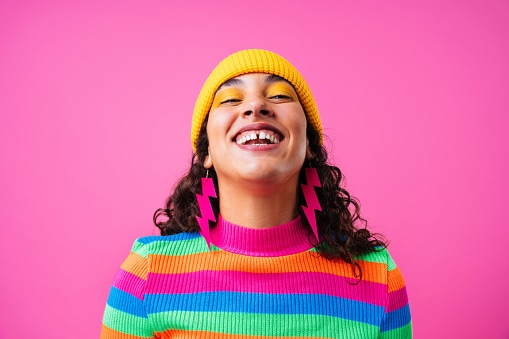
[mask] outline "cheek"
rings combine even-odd
[[[297,122],[296,123],[295,128],[297,141],[300,145],[299,150],[299,154],[304,154],[304,157],[307,153],[309,143],[307,137],[306,131],[307,127],[307,123],[305,117]]]
[[[302,117],[298,117],[300,118],[294,120],[292,128],[294,132],[299,139],[307,139],[306,131],[307,127],[307,122],[303,112],[302,113]]]
[[[214,110],[216,111],[211,111],[207,125],[207,132],[209,144],[209,152],[212,154],[220,152],[225,149],[226,144],[229,140],[227,139],[231,137],[229,133],[234,123],[233,114],[219,110]]]
[[[209,143],[212,143],[219,135],[224,134],[225,127],[227,122],[226,119],[226,115],[222,114],[218,112],[211,112],[209,115],[209,119],[207,125],[207,133],[209,137]]]

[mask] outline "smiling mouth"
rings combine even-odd
[[[261,145],[274,144],[278,144],[282,138],[277,132],[271,130],[267,130],[263,129],[264,130],[251,130],[240,133],[235,137],[235,142],[240,145]]]

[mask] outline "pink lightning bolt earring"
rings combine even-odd
[[[314,189],[314,187],[321,187],[321,184],[316,168],[305,168],[306,174],[307,185],[301,183],[301,186],[306,203],[307,207],[302,205],[302,208],[317,240],[319,241],[317,224],[316,219],[315,210],[322,211],[318,198]]]
[[[201,215],[202,217],[196,216],[200,229],[202,235],[206,241],[208,247],[211,248],[210,230],[209,225],[209,220],[215,223],[216,219],[209,199],[211,197],[217,198],[216,192],[214,186],[213,179],[208,177],[209,172],[207,168],[206,177],[201,179],[202,185],[202,195],[196,194],[197,199]]]

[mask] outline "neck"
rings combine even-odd
[[[297,187],[297,183],[293,183],[284,185],[268,185],[258,184],[251,187],[245,184],[239,185],[233,185],[219,184],[219,192],[220,212],[223,218],[233,223],[250,228],[270,228],[290,221],[294,219],[298,216],[297,201],[298,203]]]

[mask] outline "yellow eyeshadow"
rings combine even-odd
[[[286,95],[291,97],[295,100],[298,101],[297,95],[296,95],[295,91],[291,85],[283,81],[281,81],[270,85],[266,91],[266,95],[269,97],[277,95]]]
[[[224,88],[226,89],[222,89],[215,95],[211,108],[215,108],[217,107],[223,102],[227,100],[236,99],[241,99],[242,97],[242,93],[238,89],[230,88]]]

